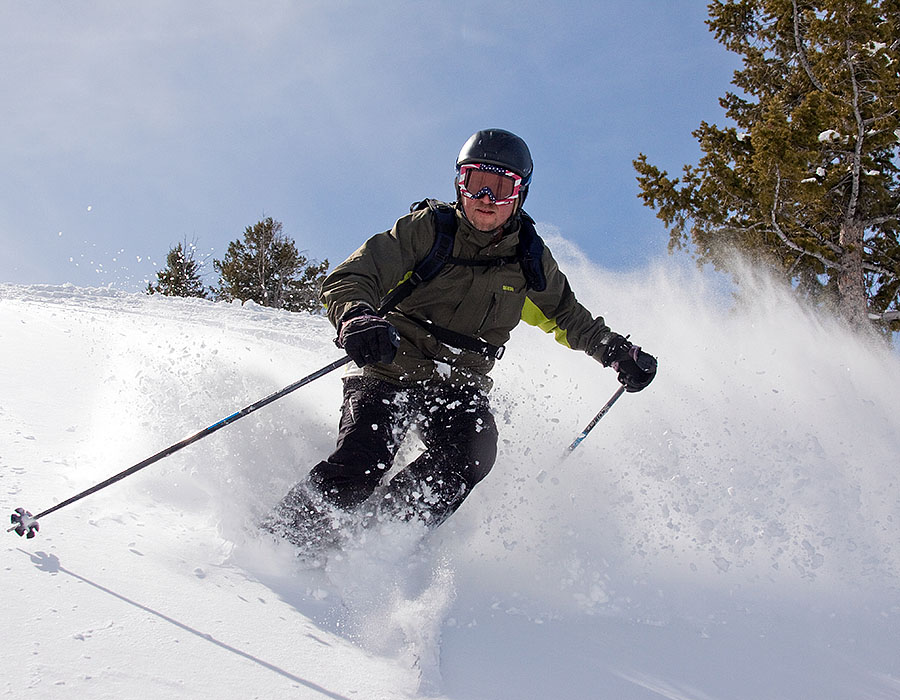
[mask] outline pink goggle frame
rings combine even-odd
[[[522,178],[514,172],[495,165],[477,163],[460,166],[458,180],[460,191],[464,196],[473,199],[478,199],[487,195],[494,204],[501,205],[513,204],[518,197],[522,186]]]

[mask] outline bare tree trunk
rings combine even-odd
[[[863,227],[858,221],[847,221],[842,224],[840,234],[840,244],[844,251],[841,257],[841,266],[837,279],[840,309],[845,318],[853,327],[858,328],[866,326],[868,321],[868,309],[862,260],[863,256]]]

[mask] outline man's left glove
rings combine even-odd
[[[348,356],[360,367],[375,363],[391,363],[395,358],[399,342],[399,335],[395,327],[383,318],[376,315],[370,307],[363,305],[352,308],[344,314],[339,324],[338,337],[335,341],[336,345],[345,350]]]
[[[654,379],[657,369],[657,359],[652,356],[620,335],[614,334],[605,342],[605,348],[601,359],[603,366],[610,366],[618,372],[618,381],[625,386],[627,392],[637,392],[647,387]]]

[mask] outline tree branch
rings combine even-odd
[[[802,67],[815,88],[821,92],[826,93],[828,92],[821,83],[814,75],[803,47],[799,26],[799,12],[797,0],[792,0],[793,12],[793,29],[795,44],[799,60]]]
[[[824,246],[837,255],[839,255],[844,251],[841,247],[828,240],[821,234],[817,231],[809,226],[800,224],[800,228],[819,241],[820,244]]]
[[[864,262],[862,265],[863,270],[870,272],[876,273],[893,279],[896,275],[893,271],[885,267],[877,265],[874,263],[868,262]]]
[[[803,255],[809,256],[821,262],[826,268],[837,269],[842,269],[841,265],[820,254],[811,252],[806,250],[790,239],[781,228],[777,220],[777,212],[779,204],[781,179],[780,170],[776,169],[776,184],[771,214],[771,221],[774,232],[783,243],[789,248]]]
[[[896,221],[900,216],[900,207],[898,207],[898,211],[893,214],[868,219],[862,222],[866,229],[886,223],[890,221]]]

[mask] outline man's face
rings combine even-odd
[[[516,208],[515,204],[498,205],[492,202],[489,197],[485,195],[478,199],[472,199],[466,196],[461,197],[464,212],[469,222],[478,230],[484,232],[490,232],[499,229],[510,219]]]

